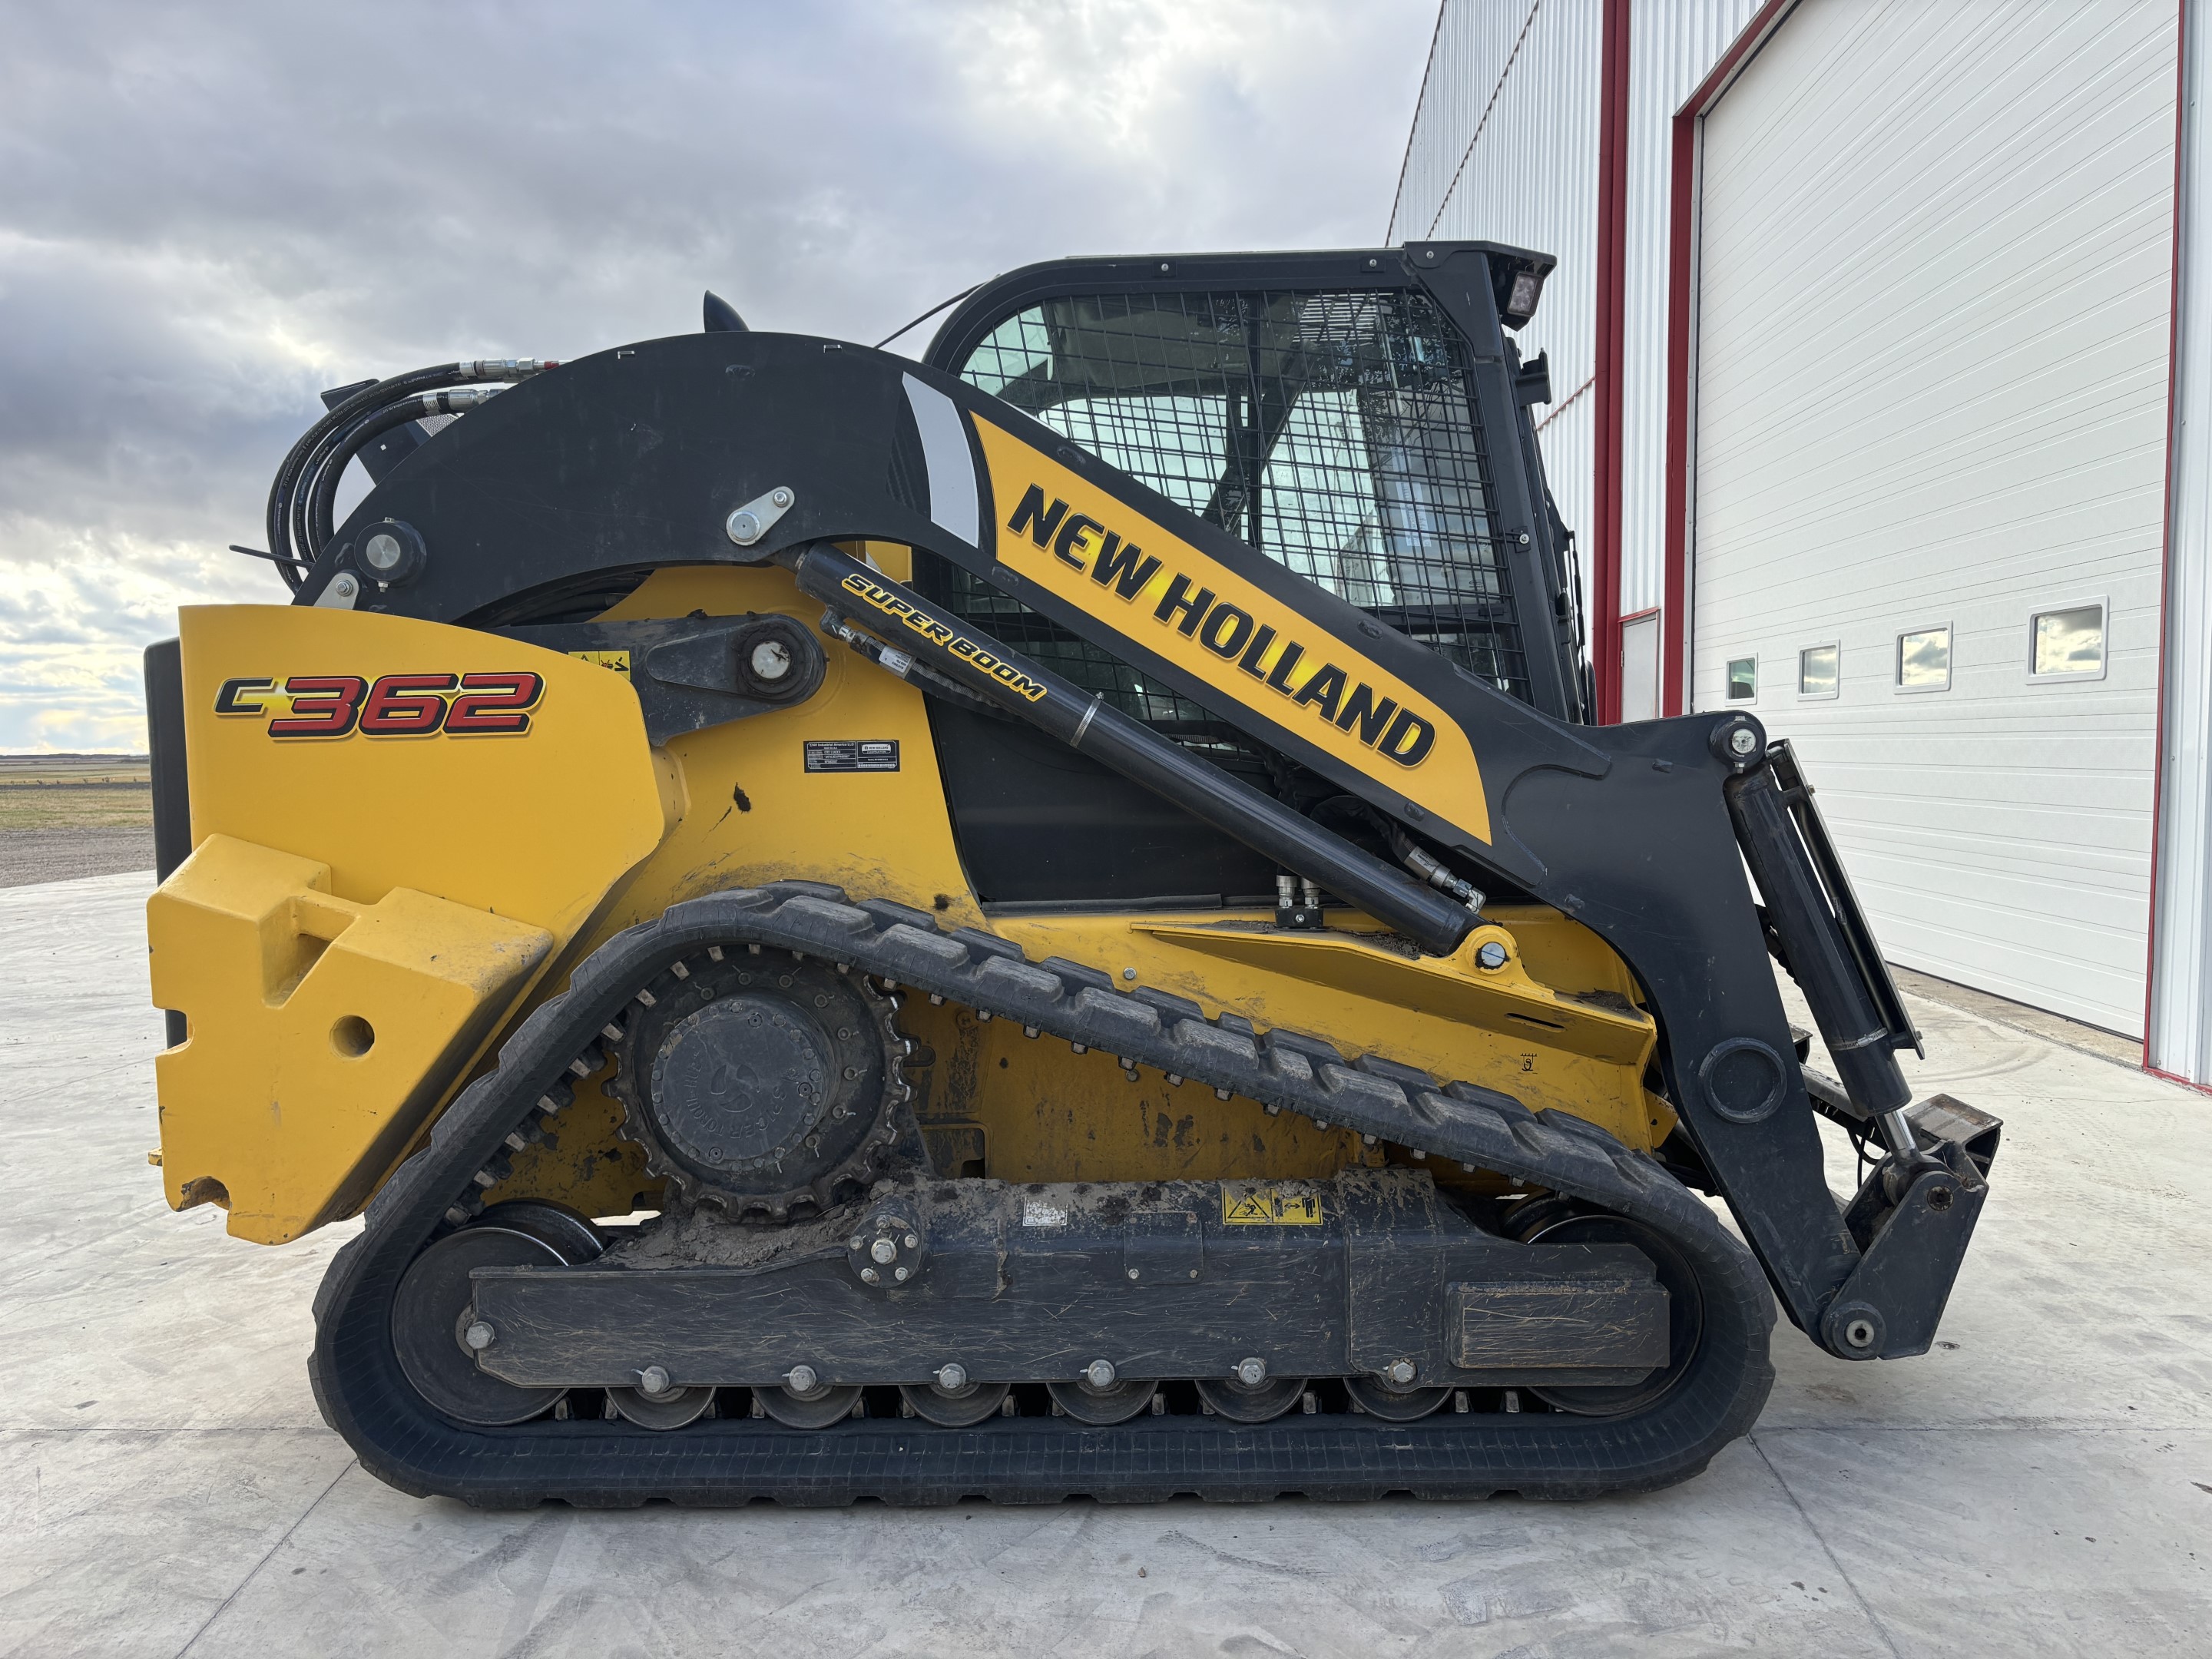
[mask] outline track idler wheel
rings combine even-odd
[[[475,1318],[471,1274],[477,1267],[573,1266],[595,1259],[604,1245],[591,1224],[559,1206],[536,1200],[492,1206],[471,1224],[435,1241],[417,1255],[402,1277],[392,1305],[391,1332],[395,1354],[410,1382],[426,1401],[453,1421],[474,1426],[505,1426],[526,1421],[550,1409],[567,1391],[563,1389],[519,1389],[477,1368],[476,1354],[496,1338],[490,1326]]]
[[[1632,1244],[1650,1258],[1669,1298],[1668,1362],[1639,1383],[1623,1385],[1556,1385],[1528,1388],[1526,1391],[1562,1412],[1592,1417],[1620,1416],[1644,1409],[1664,1395],[1688,1370],[1704,1334],[1704,1297],[1695,1271],[1675,1246],[1653,1229],[1632,1219],[1597,1211],[1568,1214],[1546,1213],[1518,1234],[1522,1243]]]

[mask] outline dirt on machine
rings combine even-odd
[[[269,1245],[362,1216],[317,1295],[310,1375],[323,1415],[384,1481],[478,1504],[1325,1497],[1589,1496],[1682,1480],[1753,1425],[1770,1390],[1775,1312],[1838,1360],[1899,1359],[1929,1348],[1985,1194],[2001,1126],[1948,1096],[1916,1103],[1896,1055],[1920,1046],[1793,752],[1742,711],[1595,724],[1571,537],[1548,490],[1534,433],[1550,376],[1517,348],[1553,261],[1488,242],[1364,251],[1057,260],[988,282],[957,305],[920,362],[842,341],[753,331],[710,295],[705,330],[563,362],[477,360],[340,389],[277,470],[264,547],[290,603],[191,607],[146,659],[161,885],[149,906],[166,1194]],[[1835,1076],[1787,1021],[1773,963],[1802,989]],[[1858,1149],[1856,1191],[1831,1192],[1823,1134]],[[340,521],[338,481],[358,459],[374,487]]]

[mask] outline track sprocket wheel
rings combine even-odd
[[[618,1133],[643,1149],[648,1167],[693,1201],[714,1205],[738,1220],[781,1222],[829,1209],[842,1190],[865,1186],[881,1174],[897,1149],[909,1090],[898,1067],[907,1047],[893,1024],[894,1000],[826,962],[718,951],[671,966],[628,1009],[612,1088],[626,1114]]]

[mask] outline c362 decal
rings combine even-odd
[[[283,678],[241,677],[224,680],[215,700],[214,713],[226,717],[267,718],[266,734],[276,739],[339,738],[359,733],[374,737],[430,736],[489,737],[526,735],[544,690],[543,678],[533,672],[507,672],[397,673],[370,679],[358,675],[294,675]]]

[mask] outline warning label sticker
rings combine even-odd
[[[1317,1192],[1275,1187],[1261,1187],[1238,1191],[1224,1187],[1222,1195],[1224,1224],[1281,1226],[1321,1225],[1323,1218],[1320,1197]]]
[[[900,771],[900,750],[898,740],[805,740],[804,770],[809,773],[894,772]]]
[[[586,650],[567,653],[569,656],[616,672],[626,679],[631,678],[631,653],[626,650]]]

